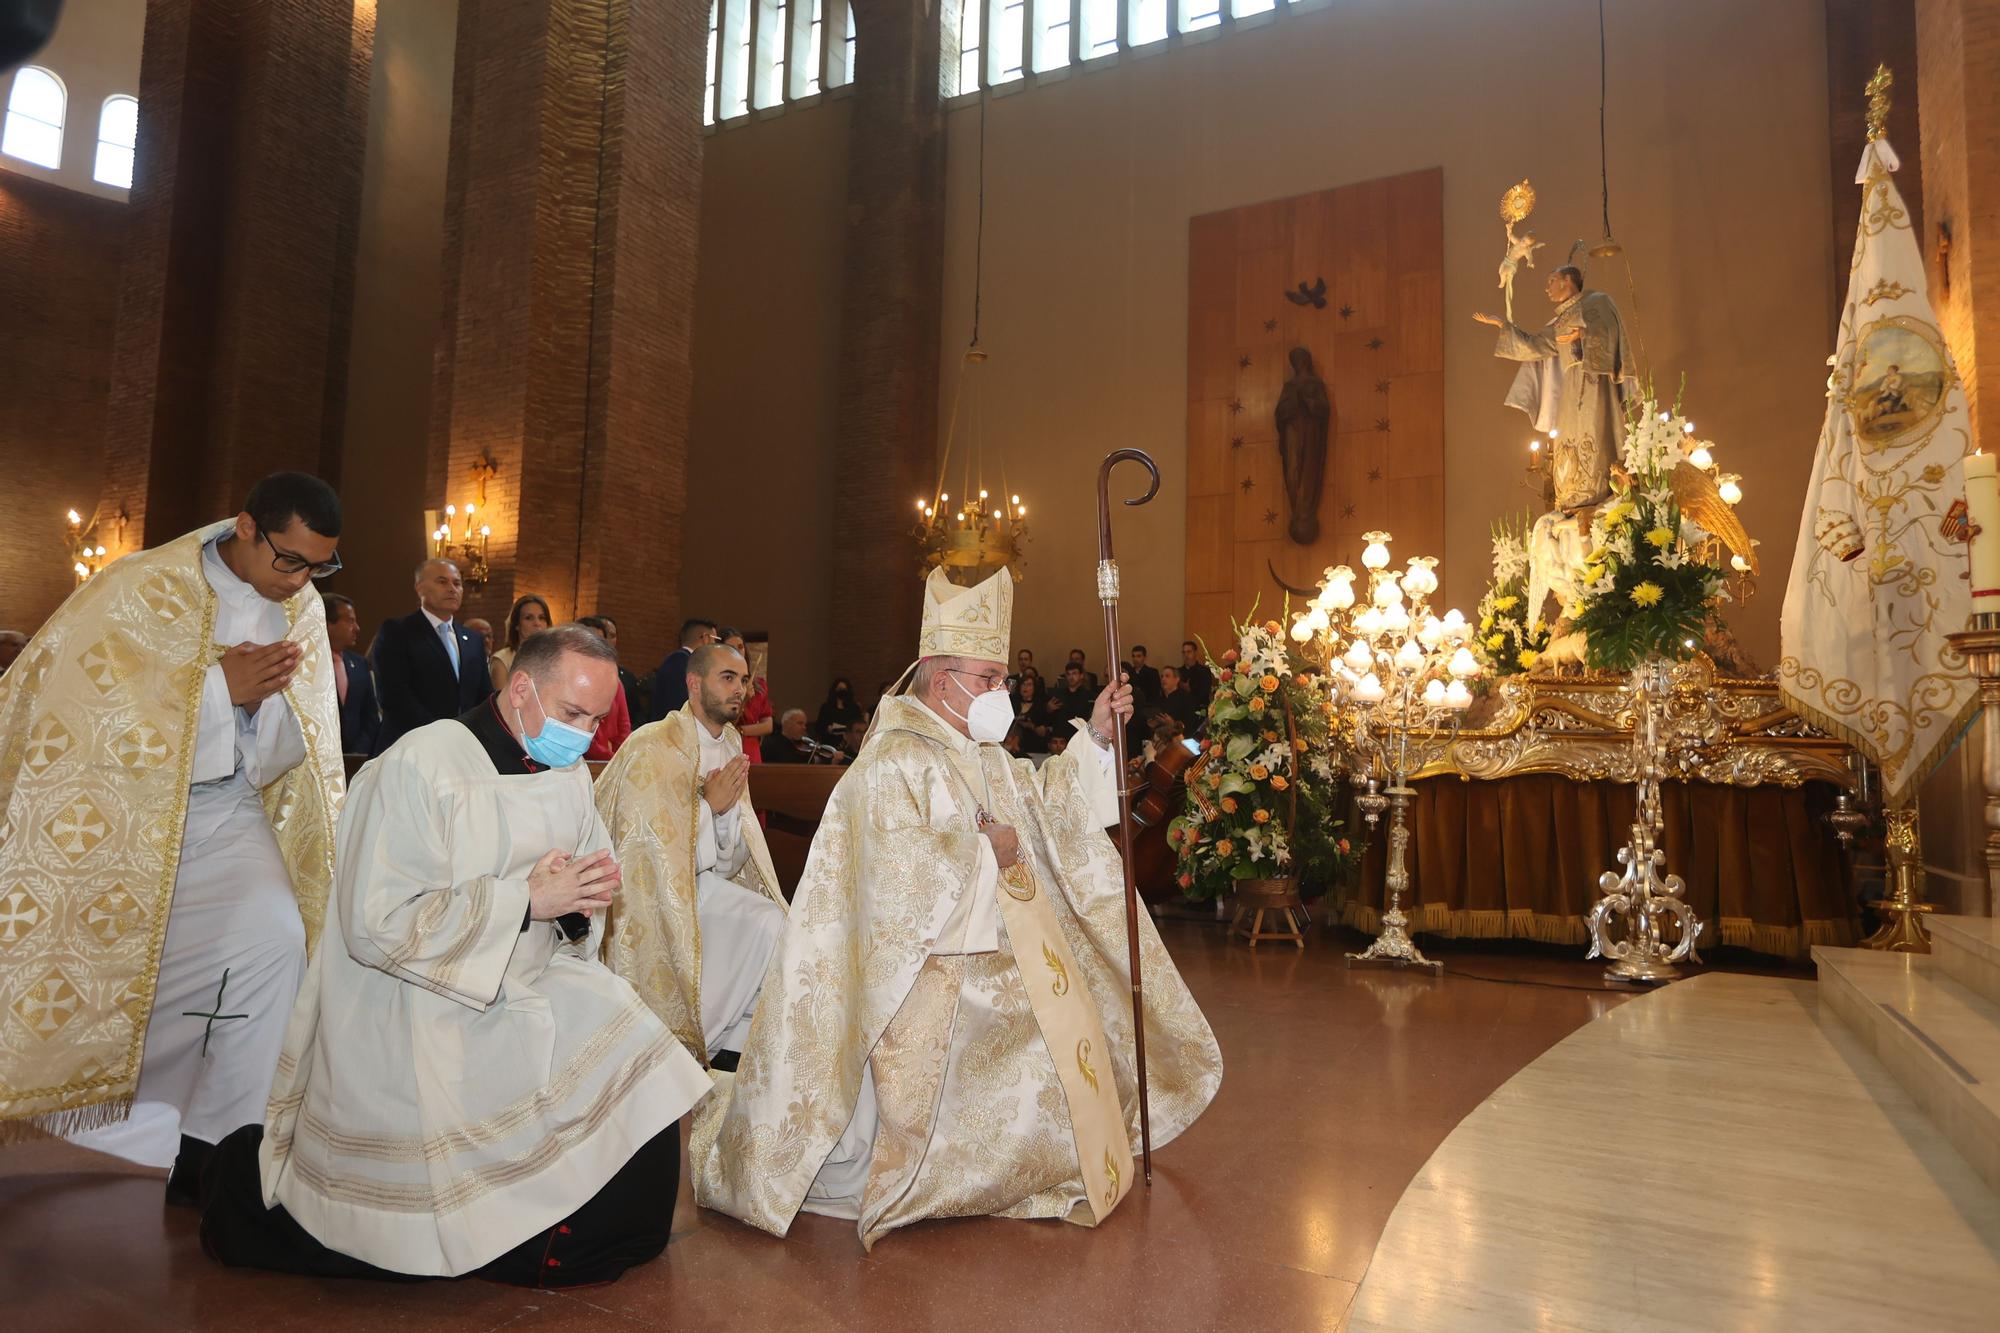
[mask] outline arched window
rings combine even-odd
[[[67,92],[61,81],[51,70],[28,65],[17,72],[8,101],[4,124],[0,131],[0,152],[51,169],[60,167]]]
[[[118,94],[106,99],[101,110],[93,178],[99,183],[129,189],[132,183],[137,127],[138,103],[132,95]]]

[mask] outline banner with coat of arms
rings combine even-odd
[[[1976,682],[1945,636],[1968,628],[1971,600],[1963,524],[1952,511],[1964,492],[1960,461],[1972,448],[1964,391],[1928,300],[1925,275],[1908,211],[1892,177],[1899,160],[1879,135],[1867,144],[1857,179],[1864,189],[1859,228],[1828,389],[1828,402],[1782,611],[1779,686],[1786,703],[1816,726],[1845,739],[1879,766],[1887,805],[1902,807],[1960,734],[1976,706]]]

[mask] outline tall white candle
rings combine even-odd
[[[1974,613],[2000,613],[2000,458],[1981,452],[1965,456],[1962,461],[1969,523],[1973,531],[1968,545]]]

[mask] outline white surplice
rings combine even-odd
[[[858,1218],[879,1127],[879,1107],[871,1069],[864,1066],[861,1091],[854,1114],[814,1180],[803,1205],[803,1211],[849,1220]],[[978,876],[973,888],[959,899],[936,938],[933,955],[990,954],[999,950],[999,865],[988,840],[980,839]],[[1101,828],[1119,821],[1113,750],[1095,744],[1084,722],[1077,720],[1069,749],[1089,748],[1100,762],[1078,764],[1078,777]],[[979,743],[953,732],[957,745],[953,765],[971,788],[990,804],[985,778],[977,758]],[[941,821],[950,819],[957,808],[951,788],[942,775],[935,775],[930,807]],[[1034,863],[1036,856],[1029,839],[1022,838],[1020,851]],[[1047,869],[1036,864],[1036,872],[1046,880],[1052,879]]]
[[[717,816],[703,800],[698,810],[696,897],[701,936],[700,1007],[704,1038],[711,1058],[721,1050],[739,1050],[748,1030],[765,972],[785,927],[785,911],[766,896],[737,882],[749,859],[749,846],[739,831],[743,802]],[[714,737],[698,719],[695,728],[700,747],[699,774],[704,780],[741,754],[741,742],[731,730]]]
[[[341,820],[334,899],[286,1037],[260,1157],[265,1202],[282,1205],[321,1243],[384,1269],[427,1276],[467,1273],[560,1221],[597,1193],[639,1148],[676,1122],[710,1087],[710,1080],[628,985],[598,962],[602,915],[581,942],[567,942],[552,922],[528,922],[530,869],[551,848],[581,856],[609,847],[585,766],[502,775],[468,726],[448,719],[413,731],[356,775]]]
[[[304,760],[307,751],[296,719],[282,693],[270,696],[253,712],[232,704],[222,667],[208,667],[199,708],[185,830],[132,1119],[73,1137],[70,1141],[151,1165],[170,1164],[181,1133],[209,1143],[262,1119],[289,1014],[306,969],[303,927],[291,882],[262,806],[261,789]],[[217,595],[212,640],[219,647],[276,643],[288,634],[287,612],[232,573],[220,555],[216,539],[203,550],[203,573]]]

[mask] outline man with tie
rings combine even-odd
[[[352,600],[339,594],[322,594],[340,719],[343,754],[371,756],[382,725],[373,672],[366,657],[354,650],[359,634],[358,612]]]
[[[380,755],[404,734],[435,721],[457,718],[492,693],[485,640],[478,634],[454,622],[463,597],[463,581],[455,562],[430,558],[416,568],[415,588],[421,606],[415,614],[383,623],[374,646],[374,668],[383,724],[373,752]]]

